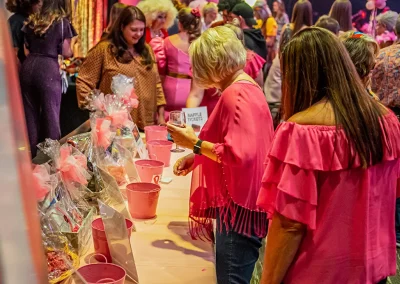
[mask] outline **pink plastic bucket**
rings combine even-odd
[[[124,284],[126,276],[126,271],[121,267],[117,265],[110,263],[97,263],[95,264],[89,264],[82,267],[77,270],[81,275],[87,282],[89,284],[105,283],[110,284]]]
[[[163,162],[165,167],[169,167],[170,165],[171,151],[173,144],[171,141],[159,140],[152,140],[147,143],[147,146],[149,154],[150,159],[161,161]]]
[[[157,208],[160,190],[161,190],[160,186],[152,183],[145,183],[133,183],[128,185],[127,187],[128,207],[132,218],[139,219],[151,219],[155,217]]]
[[[142,182],[146,182],[146,183],[150,182],[155,184],[159,184],[160,180],[161,180],[164,166],[164,163],[160,161],[154,160],[139,160],[135,162],[135,163],[137,171]]]
[[[146,143],[153,140],[167,140],[167,134],[168,136],[167,127],[165,126],[147,126],[144,128],[145,134]]]
[[[103,255],[108,260],[105,262],[112,262],[111,254],[109,248],[103,223],[102,218],[98,218],[93,221],[92,222],[92,235],[94,243],[94,247],[96,255],[95,254],[95,259],[100,262],[102,262],[105,260],[103,258],[98,256],[99,255]],[[128,232],[128,236],[130,237],[131,235],[133,224],[130,220],[126,219],[126,225]]]

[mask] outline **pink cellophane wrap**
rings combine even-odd
[[[43,201],[43,200],[50,191],[57,185],[57,181],[54,176],[53,177],[50,173],[50,167],[48,164],[36,165],[33,170],[33,186],[35,190],[37,199],[39,201]]]

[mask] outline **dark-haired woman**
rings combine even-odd
[[[273,15],[275,19],[278,26],[276,40],[275,46],[275,50],[277,50],[279,46],[280,41],[280,37],[284,26],[288,23],[289,23],[289,18],[286,12],[285,5],[283,1],[281,0],[275,0],[273,3]]]
[[[370,96],[361,80],[344,46],[334,34],[322,28],[307,28],[295,34],[282,52],[283,98],[283,122],[277,130],[268,156],[260,193],[257,204],[269,213],[272,223],[268,233],[262,284],[357,283],[369,284],[386,283],[387,276],[396,274],[396,261],[395,216],[396,190],[399,186],[400,168],[400,125],[395,115]]]
[[[139,99],[139,107],[133,110],[131,114],[134,121],[141,130],[146,126],[165,122],[164,117],[164,105],[166,104],[157,67],[152,49],[145,42],[145,16],[137,7],[127,6],[121,13],[107,38],[99,43],[93,48],[89,52],[80,70],[77,80],[77,89],[78,103],[81,108],[86,107],[87,99],[93,89],[98,89],[105,94],[110,94],[112,78],[118,74],[123,74],[129,77],[133,77],[135,81],[135,91]]]
[[[190,61],[188,51],[191,42],[201,35],[201,16],[198,9],[184,8],[178,12],[179,28],[180,32],[176,35],[168,37],[164,40],[161,38],[153,39],[151,45],[156,55],[160,74],[163,79],[163,88],[167,104],[165,108],[166,112],[164,116],[168,117],[168,111],[180,110],[186,106],[186,101],[190,91],[192,81],[190,67]]]
[[[64,0],[44,0],[43,5],[39,13],[32,14],[27,23],[23,28],[25,39],[25,47],[29,53],[22,65],[20,72],[21,89],[23,100],[30,144],[32,156],[36,156],[36,145],[48,138],[55,140],[60,139],[60,125],[59,121],[62,92],[62,84],[58,56],[62,55],[66,57],[72,57],[71,39],[77,35],[68,18],[68,7]]]
[[[282,32],[282,37],[286,37],[285,32],[290,34],[292,35],[305,28],[313,25],[313,14],[312,5],[310,1],[308,0],[298,0],[295,5],[293,9],[291,23],[286,25],[283,29]]]
[[[337,20],[340,26],[340,31],[345,32],[350,31],[354,29],[352,23],[352,5],[350,1],[351,0],[336,0],[333,4],[330,11],[329,16],[334,19]]]
[[[10,28],[13,44],[19,63],[22,64],[26,57],[24,50],[24,35],[22,29],[25,23],[28,19],[29,15],[39,12],[42,4],[42,0],[8,0],[6,3],[7,10],[14,14],[8,19],[8,21]]]

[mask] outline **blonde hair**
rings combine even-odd
[[[208,14],[214,11],[218,13],[218,8],[217,4],[216,4],[212,2],[208,2],[202,9],[202,16],[204,17]]]
[[[358,32],[350,31],[340,36],[340,39],[346,48],[355,67],[360,78],[363,82],[366,87],[369,87],[370,79],[370,72],[374,69],[375,65],[376,59],[379,53],[379,46],[377,42],[371,37],[367,35]]]
[[[162,28],[167,29],[173,25],[174,21],[177,16],[178,12],[174,6],[171,0],[142,0],[136,5],[144,14],[146,18],[146,26],[151,27],[153,23],[157,18],[160,13],[164,13],[167,15],[165,24],[166,25]]]
[[[221,82],[233,75],[238,71],[244,68],[246,61],[246,51],[243,45],[232,30],[223,26],[207,29],[199,38],[192,43],[189,50],[192,66],[194,80],[199,86],[205,89],[213,87],[218,87]]]

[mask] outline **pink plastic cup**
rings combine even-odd
[[[171,151],[173,144],[171,141],[159,140],[152,140],[147,143],[147,146],[149,154],[150,159],[161,161],[163,162],[165,167],[169,167],[170,165]]]
[[[101,217],[96,219],[92,222],[92,235],[94,243],[94,247],[96,255],[95,254],[95,259],[100,262],[104,262],[104,260],[101,256],[100,258],[99,255],[104,255],[107,261],[105,262],[112,262],[111,254],[109,248],[108,244],[104,227],[104,224]],[[128,231],[128,235],[130,238],[131,234],[133,225],[132,221],[126,219],[126,226]]]
[[[137,171],[142,182],[150,183],[159,184],[160,180],[161,180],[164,166],[164,163],[160,161],[154,160],[137,160],[135,163]]]
[[[152,183],[132,183],[127,186],[128,207],[132,218],[139,219],[151,219],[155,217],[157,209],[158,201],[161,188],[160,186]]]
[[[144,129],[145,133],[146,145],[149,141],[156,140],[167,140],[168,133],[167,128],[166,126],[147,126]]]
[[[122,267],[111,263],[96,263],[94,264],[89,264],[82,267],[77,270],[80,274],[86,281],[89,284],[105,283],[110,284],[125,284],[126,272]]]

